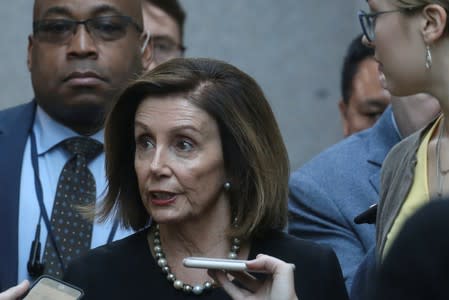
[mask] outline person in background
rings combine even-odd
[[[252,260],[262,253],[295,265],[294,278],[295,293],[303,299],[348,299],[337,258],[330,248],[296,238],[283,232],[287,219],[287,207],[289,164],[287,152],[278,126],[268,102],[258,84],[249,76],[231,65],[211,59],[191,59],[177,58],[160,65],[144,75],[125,89],[108,118],[105,129],[106,165],[109,188],[103,208],[99,213],[103,219],[118,216],[124,225],[140,231],[124,239],[92,250],[82,257],[74,260],[65,275],[65,280],[85,290],[85,299],[140,299],[151,296],[160,299],[184,299],[201,295],[201,299],[230,299],[224,290],[216,287],[206,270],[186,268],[181,262],[185,257],[194,256]],[[250,285],[247,289],[256,293],[257,286]]]
[[[172,58],[183,57],[185,50],[184,41],[184,27],[186,16],[185,12],[178,0],[143,0],[142,4],[144,24],[144,28],[151,36],[153,47],[153,58],[151,63],[149,66],[149,70],[162,63]]]
[[[378,64],[374,58],[374,50],[362,44],[362,35],[357,35],[352,41],[348,49],[343,63],[341,75],[341,91],[342,97],[338,105],[343,124],[343,132],[345,137],[373,126],[390,102],[390,95],[381,85],[378,68]]]
[[[373,127],[350,136],[324,151],[305,164],[291,175],[289,185],[289,221],[288,230],[290,234],[331,246],[339,258],[348,291],[350,291],[355,272],[367,253],[375,244],[375,226],[371,224],[363,224],[359,225],[354,223],[355,217],[367,210],[370,206],[377,203],[379,198],[380,174],[381,167],[386,156],[390,149],[403,138],[424,126],[439,114],[440,109],[437,100],[426,94],[420,94],[407,97],[392,97],[390,105]]]
[[[376,241],[377,256],[380,264],[406,220],[431,199],[439,199],[449,194],[449,124],[447,120],[449,113],[449,73],[446,66],[449,62],[449,38],[447,34],[449,1],[423,0],[369,0],[368,4],[372,13],[360,12],[359,16],[364,35],[364,42],[375,49],[376,56],[385,75],[385,86],[393,95],[404,96],[420,92],[426,92],[434,96],[439,102],[442,114],[427,126],[404,140],[392,149],[382,166],[381,189],[376,225],[377,232]]]
[[[449,80],[449,74],[446,67],[449,60],[447,53],[449,45],[447,14],[449,7],[449,1],[423,0],[369,0],[368,4],[371,12],[359,11],[359,20],[364,34],[363,43],[375,49],[375,54],[385,79],[384,85],[393,95],[404,96],[425,91],[438,99],[442,114],[431,122],[424,128],[405,139],[391,150],[382,166],[380,199],[377,211],[376,224],[376,249],[368,258],[377,264],[364,260],[363,265],[382,265],[404,224],[421,207],[433,200],[443,198],[448,195],[449,178],[447,174],[449,157],[448,152],[449,139],[447,134],[449,125],[446,119],[448,115],[449,92],[447,88]],[[373,282],[373,278],[365,278],[365,291]],[[417,245],[426,241],[417,239]]]
[[[128,235],[130,231],[117,228],[115,220],[101,224],[93,224],[82,219],[75,207],[81,204],[95,203],[107,187],[104,169],[103,134],[103,124],[105,116],[112,106],[117,92],[130,80],[150,65],[152,54],[148,42],[149,37],[143,30],[141,0],[58,0],[35,0],[33,11],[33,29],[29,39],[27,62],[35,95],[34,101],[0,112],[0,186],[1,192],[0,227],[7,231],[0,236],[0,281],[2,289],[6,289],[25,279],[33,279],[43,273],[60,278],[72,258],[89,249]]]

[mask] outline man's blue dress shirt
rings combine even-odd
[[[36,139],[36,144],[38,156],[39,174],[42,185],[44,202],[47,213],[50,219],[58,180],[62,169],[66,162],[70,158],[69,154],[58,145],[61,141],[78,135],[77,133],[50,118],[38,105],[36,112],[33,128]],[[31,138],[28,137],[23,159],[21,175],[19,215],[19,253],[18,282],[27,279],[31,279],[28,274],[27,265],[32,241],[34,240],[36,228],[40,214],[39,204],[36,195],[31,155]],[[97,198],[97,205],[101,200],[107,187],[104,162],[105,156],[103,152],[87,165],[96,180]],[[94,223],[92,237],[91,248],[105,244],[111,231],[113,221],[109,220],[105,224]],[[47,229],[44,222],[41,218],[41,232],[40,236],[41,246],[41,256],[43,254],[47,237]],[[114,236],[114,240],[123,238],[132,232],[119,228]],[[102,130],[90,137],[104,144],[104,131]]]

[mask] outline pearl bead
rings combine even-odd
[[[159,253],[163,251],[162,250],[161,247],[156,245],[157,246],[153,246],[155,247],[153,248],[155,253]]]
[[[167,266],[167,260],[164,258],[160,258],[160,260],[159,258],[157,262],[159,266],[160,267],[162,267],[160,268]]]
[[[193,288],[193,293],[197,295],[199,295],[203,292],[203,288],[204,289],[202,285],[198,284],[199,285],[195,285]]]
[[[233,241],[234,244],[239,245],[240,245],[240,239],[236,238],[234,238]]]
[[[180,290],[179,289],[183,288],[183,284],[184,285],[182,281],[180,280],[175,280],[173,285],[176,289]]]
[[[212,283],[210,281],[206,281],[204,284],[204,289],[208,289],[207,290],[212,288]]]
[[[170,273],[167,275],[167,280],[171,282],[175,281],[176,278],[175,278],[174,274]]]
[[[231,259],[236,259],[237,258],[237,254],[233,252],[229,253],[228,257]]]
[[[164,258],[164,254],[162,252],[158,252],[156,253],[155,254],[156,258],[160,259],[158,258]]]
[[[168,266],[164,266],[163,268],[162,266],[162,271],[166,274],[170,273],[170,268]]]
[[[232,247],[232,251],[235,252],[237,252],[240,248],[240,246],[238,245],[233,245]]]
[[[155,245],[160,245],[160,239],[155,238],[153,242],[154,242]]]
[[[191,290],[194,290],[191,285],[185,284],[184,283],[183,290],[185,293],[189,293],[193,291]]]

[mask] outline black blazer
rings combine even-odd
[[[63,279],[83,289],[85,293],[85,299],[200,299],[195,295],[188,295],[174,289],[156,264],[151,254],[146,237],[147,230],[143,230],[124,239],[92,250],[85,255],[73,261]],[[271,255],[296,265],[295,274],[295,286],[298,297],[302,300],[347,300],[347,295],[339,264],[335,254],[330,248],[299,239],[281,232],[273,231],[261,239],[254,240],[251,246],[249,258],[253,258],[260,253]],[[202,300],[209,299],[231,299],[221,288],[216,288],[200,296]]]

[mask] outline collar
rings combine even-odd
[[[36,146],[38,155],[45,154],[65,139],[77,136],[79,136],[79,134],[67,127],[61,124],[53,119],[38,105],[36,111],[35,118],[33,126],[33,130],[36,137]],[[90,137],[104,144],[104,128]]]
[[[392,110],[390,104],[382,115],[372,128],[368,129],[370,132],[368,142],[368,161],[376,165],[381,166],[383,161],[390,150],[394,145],[398,143],[401,139],[397,126],[395,126],[395,122]]]
[[[391,113],[391,119],[393,127],[400,139],[401,141],[403,138],[403,136],[401,134],[396,121],[395,118],[394,113]],[[390,109],[392,110],[391,107]]]

